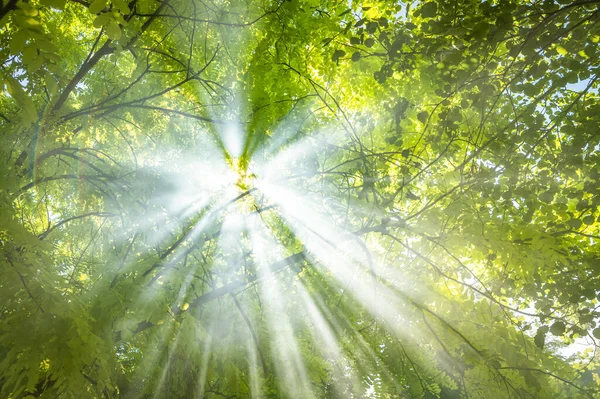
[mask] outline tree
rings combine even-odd
[[[597,1],[471,1],[373,2],[370,6],[334,1],[37,0],[4,0],[0,12],[0,77],[0,173],[0,396],[26,398],[376,397],[381,398],[593,398],[599,394],[600,276],[600,193],[599,10]],[[587,345],[585,351],[573,352],[574,343]]]

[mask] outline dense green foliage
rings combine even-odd
[[[3,0],[0,7],[0,389],[1,398],[364,398],[594,398],[600,395],[600,241],[600,1],[530,0],[371,2],[300,0]]]

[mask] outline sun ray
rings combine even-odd
[[[260,286],[261,294],[269,308],[266,315],[270,332],[273,337],[272,350],[276,353],[275,360],[278,365],[275,372],[281,375],[281,381],[285,381],[282,387],[290,395],[298,395],[309,398],[313,396],[312,391],[309,387],[307,373],[296,342],[293,331],[293,325],[285,311],[286,296],[282,294],[277,274],[273,274],[270,268],[271,261],[283,258],[280,244],[276,243],[259,216],[254,216],[249,222],[249,233],[254,256],[257,263],[259,275],[264,279]]]

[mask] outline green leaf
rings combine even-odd
[[[546,203],[550,203],[553,201],[555,193],[550,191],[547,191],[541,194],[540,195],[540,200]]]
[[[13,18],[21,27],[32,30],[42,32],[40,23],[37,19],[24,15],[15,14]]]
[[[32,6],[28,3],[23,2],[19,2],[18,4],[17,2],[17,7],[22,10],[23,13],[28,16],[34,17],[38,15],[38,10],[34,7]]]
[[[527,370],[524,374],[524,379],[528,386],[535,387],[536,391],[540,391],[542,387],[539,381],[538,380],[531,371]]]
[[[541,349],[543,349],[545,344],[545,338],[546,332],[542,332],[538,330],[537,334],[534,337],[534,342],[537,347]]]
[[[111,0],[112,4],[123,14],[125,15],[129,13],[130,11],[128,4],[129,3],[125,0]]]
[[[429,2],[424,4],[423,5],[419,10],[420,11],[420,15],[424,18],[434,18],[437,12],[437,4],[434,2]]]
[[[379,25],[378,22],[374,21],[373,21],[366,23],[366,28],[367,32],[371,34],[375,33]]]
[[[112,20],[111,20],[108,25],[106,29],[107,36],[112,40],[118,40],[121,38],[122,34],[121,28],[119,26],[116,21]]]
[[[583,223],[587,225],[591,225],[594,224],[595,220],[594,216],[592,215],[587,215],[582,219]]]
[[[90,3],[90,5],[88,9],[91,14],[97,14],[103,10],[106,6],[107,4],[107,0],[95,0]]]
[[[600,328],[595,328],[592,333],[595,338],[600,340]]]
[[[332,56],[332,60],[335,62],[337,62],[341,57],[345,56],[346,52],[343,50],[335,50]]]
[[[104,13],[99,15],[94,19],[93,24],[94,27],[99,28],[108,24],[111,20],[111,18],[110,13]]]
[[[551,325],[549,332],[550,331],[553,335],[558,336],[560,336],[564,334],[566,327],[564,323],[559,321],[558,321]]]
[[[387,78],[381,71],[377,71],[373,73],[373,76],[376,81],[381,84],[385,83],[385,82]]]
[[[427,111],[423,111],[417,114],[417,118],[421,123],[425,124],[428,120],[429,115]]]
[[[352,61],[356,62],[360,60],[361,56],[361,53],[357,51],[352,54]]]
[[[22,52],[25,47],[28,38],[28,34],[25,30],[21,30],[21,31],[16,32],[11,38],[9,42],[9,48],[12,53],[16,54]]]
[[[20,83],[15,79],[7,75],[5,78],[8,93],[14,98],[17,103],[23,110],[22,117],[22,121],[25,126],[30,126],[33,122],[37,120],[37,111],[35,105],[33,101],[27,94],[23,89]]]
[[[137,11],[141,13],[149,13],[151,10],[151,6],[152,0],[139,0],[136,4],[136,11]]]
[[[582,225],[583,224],[581,220],[577,219],[571,219],[567,221],[567,224],[570,228],[575,229],[579,229]]]
[[[56,94],[58,88],[57,83],[53,76],[49,73],[45,73],[45,81],[46,87],[47,87],[50,94],[52,95]]]

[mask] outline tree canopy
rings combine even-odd
[[[600,192],[600,2],[591,0],[384,1],[260,0],[2,0],[0,14],[0,397],[13,398],[594,398],[600,395]]]

